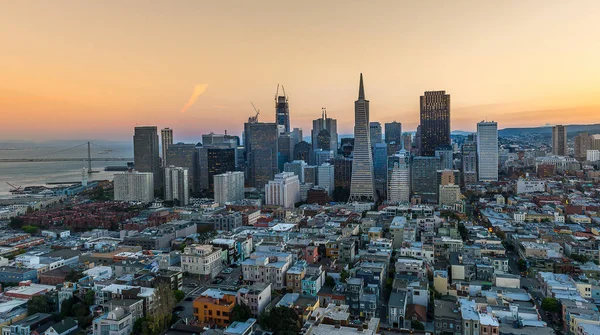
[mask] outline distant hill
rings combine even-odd
[[[507,128],[499,130],[499,136],[506,136],[529,135],[551,135],[552,131],[552,126],[541,126],[543,127],[521,128]],[[591,134],[600,133],[600,124],[593,124],[589,125],[565,125],[567,128],[567,132],[569,137],[575,136],[579,133],[583,132],[587,132]]]

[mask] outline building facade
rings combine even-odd
[[[136,170],[140,172],[149,172],[154,174],[153,182],[154,184],[154,188],[160,188],[162,179],[161,176],[159,150],[159,141],[156,126],[146,126],[142,127],[135,127],[133,139],[134,147],[134,165]]]
[[[129,172],[115,173],[114,176],[114,199],[117,201],[124,201],[149,203],[154,201],[154,174],[150,172],[127,171]]]
[[[214,199],[216,203],[223,205],[227,203],[236,201],[244,199],[244,172],[228,172],[220,174],[214,176]]]
[[[568,156],[567,137],[567,128],[562,125],[555,125],[552,129],[552,154],[560,156]]]
[[[401,144],[402,142],[402,124],[395,121],[394,121],[390,123],[385,123],[385,143],[389,144],[390,143],[394,142],[397,144]]]
[[[316,184],[326,190],[328,195],[332,196],[334,188],[335,182],[335,175],[334,166],[328,163],[325,163],[317,167],[317,171],[318,177],[317,176],[318,183]]]
[[[188,172],[187,168],[170,166],[164,169],[165,173],[165,200],[170,201],[177,201],[180,206],[187,206],[189,203],[189,195]]]
[[[408,152],[402,149],[401,151],[388,158],[388,165],[387,172],[388,176],[387,181],[387,198],[389,203],[408,203],[410,200],[410,193],[411,189],[410,180],[410,156]]]
[[[420,98],[420,143],[421,147],[420,156],[433,156],[437,147],[450,144],[450,95],[443,91],[429,91],[424,93]]]
[[[479,181],[498,181],[498,130],[496,122],[488,122],[482,121],[477,124],[477,151],[478,175]]]
[[[222,270],[221,253],[221,249],[213,247],[212,245],[191,245],[186,247],[181,255],[181,264],[183,272],[200,275],[206,278],[213,278]]]
[[[163,167],[168,166],[167,159],[167,151],[169,146],[173,144],[173,130],[169,128],[165,128],[161,129],[161,143],[162,159]]]
[[[293,208],[295,203],[300,202],[300,185],[298,176],[297,176],[290,172],[284,172],[279,174],[275,175],[275,179],[270,181],[265,186],[265,203],[268,205],[275,205],[282,206],[285,208]]]
[[[247,174],[247,180],[249,185],[258,189],[262,189],[278,172],[278,161],[277,157],[278,151],[278,125],[275,123],[269,123],[249,122],[244,124],[245,136],[244,142],[246,149],[246,162],[248,171]]]

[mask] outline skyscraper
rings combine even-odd
[[[369,129],[370,143],[372,148],[374,148],[377,143],[383,143],[381,123],[377,122],[370,122],[369,125]]]
[[[472,141],[465,141],[462,146],[462,179],[465,185],[469,185],[476,184],[478,180],[477,175],[477,146],[476,142]]]
[[[387,192],[387,170],[388,146],[384,143],[376,143],[373,148],[373,167],[374,183],[377,194],[378,192],[378,197],[385,196]]]
[[[437,203],[438,199],[438,190],[437,173],[439,165],[439,157],[418,156],[413,158],[410,168],[411,168],[411,189],[413,194],[421,197],[422,202],[427,203]]]
[[[404,149],[410,153],[412,148],[412,134],[410,133],[404,133],[402,136],[402,149]]]
[[[448,145],[451,143],[450,138],[451,127],[450,126],[450,95],[443,91],[429,91],[424,93],[420,98],[420,135],[421,147],[420,156],[433,156],[436,148],[442,145]]]
[[[332,150],[336,155],[338,147],[337,119],[329,118],[327,116],[326,108],[322,108],[322,117],[314,120],[313,121],[313,127],[311,131],[312,145],[313,152],[319,149],[328,150]]]
[[[244,124],[245,133],[245,137],[244,141],[246,149],[246,157],[248,172],[248,183],[252,186],[260,190],[278,173],[278,125],[274,123],[261,123],[254,121],[250,122]]]
[[[355,140],[354,144],[351,189],[349,201],[375,201],[375,195],[373,177],[373,164],[371,152],[370,134],[369,127],[369,101],[365,99],[363,79],[361,72],[358,98],[355,102],[355,119],[354,136]]]
[[[159,141],[156,126],[143,126],[141,127],[135,127],[133,139],[134,145],[134,165],[136,170],[140,172],[151,172],[155,175],[153,177],[154,187],[156,188],[160,188],[162,184],[162,174],[160,168],[159,145]]]
[[[284,172],[291,172],[298,176],[300,183],[304,183],[304,170],[307,165],[306,161],[300,160],[294,160],[293,162],[285,163],[284,166]]]
[[[188,172],[187,168],[170,166],[165,168],[165,200],[170,201],[177,201],[180,206],[185,206],[189,204],[189,195],[188,176]]]
[[[387,174],[388,172],[387,185],[388,189],[387,194],[387,200],[391,203],[406,203],[410,201],[410,155],[406,150],[402,150],[388,158],[388,165]]]
[[[395,142],[398,144],[402,144],[402,124],[395,121],[394,121],[390,123],[385,123],[385,143],[390,144],[388,143]]]
[[[324,188],[329,196],[332,196],[334,188],[335,181],[334,176],[335,178],[334,171],[334,166],[328,163],[325,163],[317,167],[317,172],[318,176],[317,178],[318,182],[318,186]]]
[[[169,145],[173,144],[173,130],[169,128],[165,128],[161,129],[162,161],[163,167],[168,166],[167,163],[167,150],[169,146]]]
[[[278,172],[283,171],[283,167],[285,163],[293,161],[294,141],[291,133],[280,133],[278,137]]]
[[[168,164],[173,166],[187,168],[188,170],[188,185],[191,189],[196,190],[195,180],[199,178],[196,174],[198,169],[198,150],[196,150],[195,144],[190,144],[178,143],[176,144],[170,144],[167,149],[166,154],[166,160]]]
[[[279,95],[279,84],[278,87],[275,99],[276,115],[276,123],[281,132],[290,133],[289,107],[288,98],[282,85],[283,95]]]
[[[574,157],[579,160],[586,160],[587,150],[591,150],[592,141],[591,136],[587,132],[583,132],[574,137]]]
[[[236,170],[236,156],[234,148],[208,146],[204,146],[198,149],[199,154],[199,169],[198,173],[199,179],[199,186],[200,190],[209,191],[209,192],[214,190],[214,176],[220,174]]]
[[[330,162],[331,159],[334,158],[334,154],[332,150],[328,150],[317,149],[314,153],[314,158],[315,156],[314,163],[317,166],[323,165],[321,164],[325,163]]]
[[[552,153],[555,155],[564,156],[568,156],[567,139],[567,131],[565,126],[561,125],[555,125],[552,130]]]
[[[294,146],[294,160],[302,160],[308,163],[311,162],[311,146],[308,142],[304,141],[300,141],[299,143]]]
[[[216,203],[223,205],[227,203],[244,199],[244,176],[243,172],[227,172],[227,173],[216,175],[214,177],[214,199]]]
[[[478,173],[479,181],[498,181],[498,131],[496,122],[489,122],[483,121],[477,124],[477,151]]]
[[[448,145],[442,145],[437,147],[435,151],[435,156],[440,158],[440,169],[447,169],[452,170],[453,168],[453,148],[451,145],[447,144]]]

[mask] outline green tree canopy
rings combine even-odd
[[[47,300],[45,296],[41,295],[37,296],[35,296],[30,299],[28,303],[28,315],[32,315],[36,313],[46,313],[50,312],[50,307]]]
[[[343,269],[340,273],[341,282],[346,282],[347,279],[350,275],[348,271],[344,270]]]
[[[424,324],[417,320],[412,320],[411,323],[411,328],[416,329],[414,330],[419,330],[423,331],[425,329]]]
[[[185,293],[183,291],[179,290],[174,290],[173,293],[174,298],[176,302],[179,302],[185,298]]]
[[[273,309],[268,313],[262,313],[259,318],[259,322],[263,327],[273,331],[277,335],[298,334],[301,328],[300,318],[294,309],[282,306]]]
[[[325,282],[325,286],[328,287],[335,287],[335,285],[336,283],[334,278],[330,276],[326,276]]]
[[[559,304],[557,299],[548,297],[543,299],[541,306],[543,310],[554,313],[559,311]]]
[[[251,310],[249,306],[243,303],[239,304],[236,304],[232,310],[231,321],[241,321],[243,322],[249,319],[252,315]]]

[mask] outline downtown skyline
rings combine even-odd
[[[278,83],[284,85],[289,96],[290,126],[308,131],[325,106],[330,117],[337,119],[339,134],[352,134],[356,73],[363,72],[368,79],[372,122],[402,122],[404,131],[414,131],[419,122],[419,97],[424,91],[444,90],[452,96],[452,130],[476,131],[476,123],[483,119],[498,121],[500,128],[600,122],[600,67],[595,60],[599,48],[588,39],[600,33],[591,16],[600,6],[594,2],[550,4],[533,1],[477,4],[465,0],[455,4],[387,2],[345,5],[339,12],[340,2],[316,3],[311,6],[288,4],[276,7],[268,1],[238,5],[187,3],[175,7],[157,3],[139,7],[135,2],[99,4],[64,1],[64,6],[40,3],[9,3],[0,15],[0,33],[8,50],[0,56],[3,79],[0,83],[0,111],[9,127],[0,136],[1,140],[106,139],[128,140],[134,125],[155,125],[177,129],[175,141],[191,139],[208,132],[241,134],[244,121],[254,113],[250,100],[261,110],[260,122],[275,122],[274,94]],[[231,14],[226,18],[214,14],[226,10]],[[29,15],[36,19],[35,27],[29,25]],[[286,15],[272,15],[275,10],[285,11]]]

